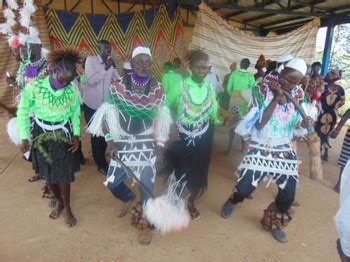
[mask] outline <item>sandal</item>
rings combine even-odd
[[[190,212],[190,215],[193,220],[195,220],[195,221],[200,219],[200,213],[197,209],[194,211]]]
[[[34,182],[40,180],[40,179],[39,175],[35,175],[33,176],[27,180],[29,181],[27,182]]]
[[[42,194],[41,192],[42,198],[46,198],[50,199],[54,198],[54,194],[50,191],[48,187],[45,185],[41,190]]]

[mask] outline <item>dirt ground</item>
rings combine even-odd
[[[242,157],[236,138],[235,148],[229,157],[223,154],[227,141],[227,128],[216,128],[215,143],[209,177],[209,188],[205,195],[197,202],[202,218],[198,221],[192,221],[188,229],[180,233],[165,235],[155,233],[151,246],[140,246],[137,241],[137,230],[130,225],[130,216],[120,219],[115,216],[121,204],[103,185],[104,177],[97,172],[89,152],[90,148],[87,136],[84,140],[84,151],[88,161],[79,173],[76,173],[76,181],[72,187],[72,209],[79,222],[74,228],[66,228],[63,216],[59,217],[57,221],[48,218],[49,208],[47,199],[41,199],[40,192],[43,182],[28,183],[27,179],[33,175],[30,164],[22,159],[22,155],[8,140],[4,130],[5,121],[0,119],[0,140],[0,261],[217,261],[339,261],[335,243],[338,237],[333,221],[338,205],[338,196],[331,188],[337,180],[339,169],[336,164],[344,134],[344,131],[334,143],[330,153],[330,161],[324,165],[325,179],[321,184],[307,178],[308,154],[304,143],[299,143],[300,157],[303,161],[301,182],[296,195],[301,207],[295,207],[295,217],[285,231],[290,235],[288,244],[279,244],[259,225],[263,210],[273,200],[276,193],[276,186],[272,185],[267,188],[262,184],[255,193],[254,200],[247,200],[238,206],[234,215],[225,221],[218,214],[231,189],[234,181],[233,171]]]

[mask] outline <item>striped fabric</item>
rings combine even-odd
[[[346,167],[345,166],[347,162],[350,157],[350,128],[348,128],[347,132],[344,138],[344,139],[340,156],[338,161],[338,165],[342,167]]]
[[[7,85],[6,80],[6,72],[14,74],[16,73],[18,66],[17,62],[13,59],[10,48],[8,46],[6,37],[2,36],[0,38],[0,46],[3,48],[0,48],[0,98],[2,102],[9,106],[15,105],[14,97],[15,99],[15,95],[12,89]],[[35,0],[35,3],[38,8],[33,19],[34,25],[38,28],[40,33],[40,37],[44,47],[50,49],[50,43],[47,28],[46,20],[43,9],[42,0]],[[0,109],[0,117],[2,118],[6,116]]]
[[[238,29],[234,28],[219,16],[204,3],[201,3],[196,22],[191,43],[189,48],[199,48],[209,54],[211,64],[213,67],[213,71],[219,75],[222,80],[229,71],[229,67],[232,62],[236,62],[239,65],[240,60],[244,58],[250,58],[253,67],[260,55],[264,54],[267,59],[276,60],[277,57],[289,51],[296,56],[305,59],[307,63],[313,63],[316,43],[316,38],[320,21],[316,19],[309,23],[287,34],[281,35],[274,37],[259,37],[250,35]]]

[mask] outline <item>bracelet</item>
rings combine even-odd
[[[108,141],[113,139],[113,138],[112,134],[109,133],[105,135],[105,140]]]

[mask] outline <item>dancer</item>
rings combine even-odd
[[[208,182],[208,169],[210,163],[214,131],[214,125],[220,123],[218,116],[218,105],[215,93],[209,81],[204,80],[209,71],[209,56],[201,50],[193,50],[187,55],[187,59],[192,75],[184,81],[180,88],[167,96],[169,106],[172,111],[174,120],[178,134],[178,140],[169,146],[167,153],[167,159],[171,165],[175,170],[175,176],[179,179],[185,174],[184,181],[187,181],[187,187],[189,191],[188,208],[192,218],[196,220],[200,218],[200,213],[195,206],[195,200],[206,190]]]
[[[17,113],[18,124],[22,141],[21,148],[22,152],[26,152],[31,148],[33,168],[38,174],[40,178],[46,181],[51,191],[57,200],[56,204],[50,214],[50,218],[56,219],[64,209],[65,213],[65,224],[70,227],[76,225],[76,219],[71,211],[70,202],[70,185],[74,180],[74,172],[79,169],[79,163],[74,153],[77,149],[79,144],[80,130],[81,125],[80,118],[80,104],[78,91],[71,83],[76,76],[76,65],[79,61],[79,56],[76,52],[67,50],[65,51],[62,50],[51,53],[50,60],[53,69],[50,76],[35,81],[31,83],[23,90]],[[33,141],[31,146],[29,140]]]
[[[326,85],[325,90],[320,99],[322,110],[315,125],[315,130],[318,134],[321,140],[322,157],[323,161],[328,161],[328,151],[331,147],[329,143],[329,133],[333,130],[335,125],[337,121],[337,110],[344,104],[345,100],[345,92],[343,88],[339,85],[334,83],[340,79],[341,79],[341,70],[331,69],[325,78]]]
[[[274,202],[271,203],[265,211],[261,223],[265,229],[271,231],[275,239],[284,243],[288,241],[288,237],[281,229],[287,225],[292,218],[293,213],[290,208],[294,200],[296,187],[299,179],[297,156],[292,147],[293,132],[295,127],[300,123],[304,127],[308,124],[301,120],[301,116],[296,110],[294,104],[289,101],[282,91],[288,92],[299,101],[304,92],[297,86],[302,79],[306,71],[306,64],[304,60],[300,59],[294,59],[288,63],[279,76],[275,76],[274,80],[264,80],[255,87],[254,98],[254,106],[252,110],[256,112],[249,122],[251,127],[251,141],[246,154],[238,168],[239,175],[237,185],[233,188],[233,192],[223,206],[221,212],[222,218],[229,218],[233,212],[236,205],[241,202],[251,194],[262,180],[268,180],[277,184],[278,188],[278,193]],[[246,116],[251,118],[251,112]]]
[[[109,100],[100,107],[95,114],[89,126],[88,131],[93,135],[103,136],[108,145],[106,152],[112,157],[117,156],[124,164],[132,169],[137,177],[148,190],[154,194],[154,187],[156,172],[156,165],[163,161],[163,148],[168,138],[169,127],[171,119],[169,111],[164,104],[165,98],[162,87],[151,75],[152,59],[150,49],[145,47],[138,47],[133,50],[131,63],[132,73],[118,80],[112,82],[109,93]],[[120,200],[124,203],[118,217],[124,217],[128,212],[132,205],[135,195],[131,189],[122,181],[125,179],[125,172],[122,168],[111,161],[109,169],[114,174],[109,174],[106,184],[116,198]],[[143,216],[143,204],[151,197],[140,186],[139,190],[141,199],[132,210],[132,222],[140,231],[139,242],[143,245],[149,245],[152,239],[152,226]]]
[[[245,116],[248,111],[250,102],[252,95],[252,89],[255,84],[255,80],[254,75],[247,71],[250,65],[249,59],[245,58],[240,61],[240,70],[234,71],[231,75],[229,79],[227,87],[227,91],[230,96],[230,101],[229,105],[231,116],[232,121],[229,136],[228,147],[226,151],[226,155],[230,153],[232,147],[235,134],[234,130],[238,122],[241,117]],[[242,150],[244,150],[244,142],[242,138],[241,140]]]

